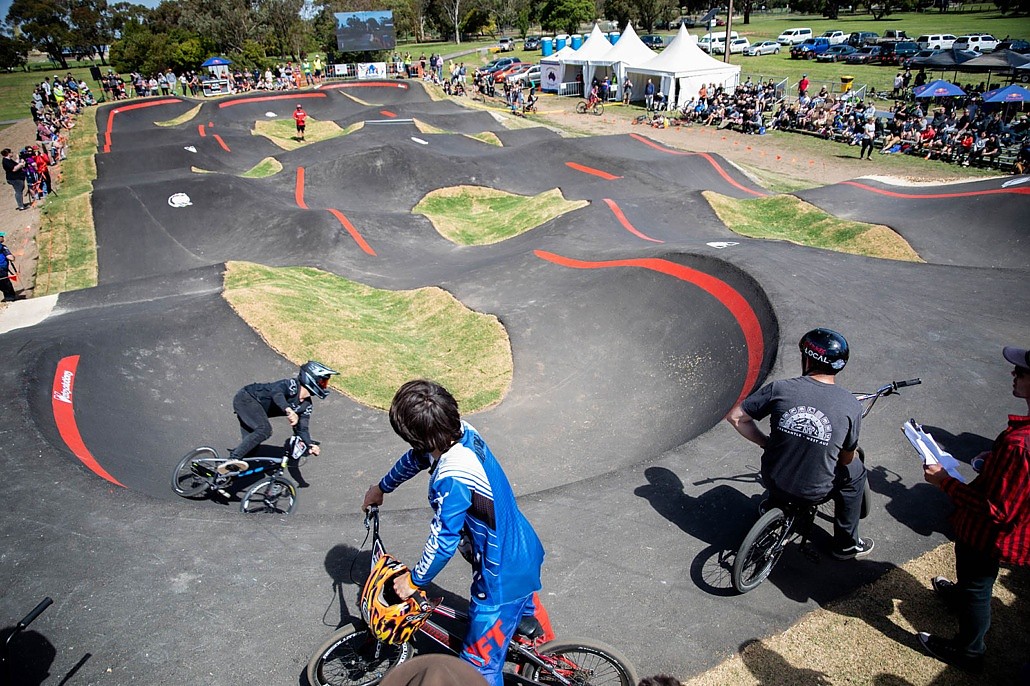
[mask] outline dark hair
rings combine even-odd
[[[11,149],[9,148],[4,148],[1,152],[0,150],[0,155],[5,156],[9,155],[11,153]]]
[[[680,680],[668,675],[657,675],[641,679],[638,686],[682,686]]]
[[[413,380],[402,385],[393,398],[389,414],[391,426],[397,434],[418,452],[427,453],[437,450],[444,452],[461,439],[462,433],[460,416],[456,400],[445,388],[434,382],[426,380]]]

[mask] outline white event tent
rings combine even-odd
[[[555,53],[540,60],[541,68],[541,90],[547,92],[558,92],[561,85],[564,72],[563,62],[577,52],[568,44]]]
[[[610,50],[612,46],[607,37],[600,29],[596,22],[590,34],[580,47],[567,57],[563,57],[560,61],[561,67],[559,71],[561,75],[559,80],[560,86],[559,95],[583,95],[575,85],[581,83],[575,76],[582,76],[582,83],[589,83],[591,78],[587,76],[588,66],[591,60],[597,60]],[[542,79],[546,76],[542,67],[541,74]],[[550,59],[559,58],[560,52]]]
[[[641,65],[655,58],[657,54],[642,42],[629,22],[618,40],[610,49],[598,58],[589,60],[584,68],[584,81],[592,84],[593,77],[597,77],[599,81],[611,76],[613,85],[612,94],[617,93],[621,98],[621,88],[627,69],[635,65]]]
[[[690,36],[685,26],[681,23],[679,31],[670,44],[654,58],[643,64],[627,66],[626,71],[630,77],[636,99],[642,97],[646,80],[658,77],[660,81],[655,90],[664,93],[675,106],[680,107],[696,95],[702,84],[722,85],[728,90],[734,89],[739,83],[741,67],[716,60],[699,48],[694,37]]]

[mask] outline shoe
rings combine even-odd
[[[971,654],[956,647],[949,641],[925,632],[918,632],[919,643],[928,654],[943,662],[968,672],[978,674],[983,671],[984,654]]]
[[[839,560],[848,560],[868,555],[874,549],[874,541],[870,538],[860,538],[857,544],[851,546],[843,549],[835,549],[832,553],[833,557]]]
[[[246,461],[232,459],[218,465],[216,469],[217,473],[224,475],[229,475],[238,473],[246,470],[249,466]]]
[[[932,587],[936,595],[945,605],[951,612],[958,612],[957,584],[942,576],[936,576],[931,581]]]

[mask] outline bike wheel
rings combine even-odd
[[[602,103],[598,102],[593,105],[593,114],[599,116],[603,114],[604,108]]]
[[[587,107],[585,101],[581,101],[576,104],[576,112],[579,114],[585,114]]]
[[[566,683],[560,677],[577,686],[636,686],[638,680],[634,669],[623,655],[613,648],[603,643],[589,639],[568,638],[555,640],[542,645],[536,652],[547,665],[542,667],[532,663],[525,663],[525,672],[522,676],[545,685]]]
[[[352,624],[337,630],[315,653],[306,667],[306,675],[311,686],[372,686],[379,683],[388,670],[411,657],[413,652],[410,644],[394,645],[378,642],[364,624]]]
[[[200,447],[191,451],[183,457],[177,465],[172,476],[172,489],[177,495],[187,498],[194,498],[210,489],[210,482],[195,474],[192,468],[193,462],[204,461],[210,462],[212,466],[219,461],[217,453],[211,447]]]
[[[242,498],[240,508],[242,513],[291,514],[295,508],[297,497],[296,488],[292,482],[279,477],[269,477],[256,483],[249,487]]]
[[[741,594],[749,592],[758,586],[768,577],[783,551],[785,534],[789,523],[784,511],[778,508],[772,508],[760,517],[748,533],[737,552],[732,572],[732,581],[735,588]]]

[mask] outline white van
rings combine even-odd
[[[997,39],[988,34],[972,34],[958,37],[953,44],[952,47],[957,50],[972,50],[978,52],[990,52],[994,50],[998,43]]]
[[[726,36],[725,31],[714,33],[709,33],[699,37],[697,43],[698,47],[704,51],[710,53],[717,52],[721,52],[724,46]],[[740,37],[736,31],[730,31],[730,38],[732,41]]]
[[[957,37],[951,34],[925,34],[917,37],[916,42],[921,49],[926,50],[936,50],[951,49]]]
[[[811,28],[791,28],[783,31],[777,38],[777,42],[782,45],[792,46],[804,42],[805,40],[813,37],[813,33]]]

